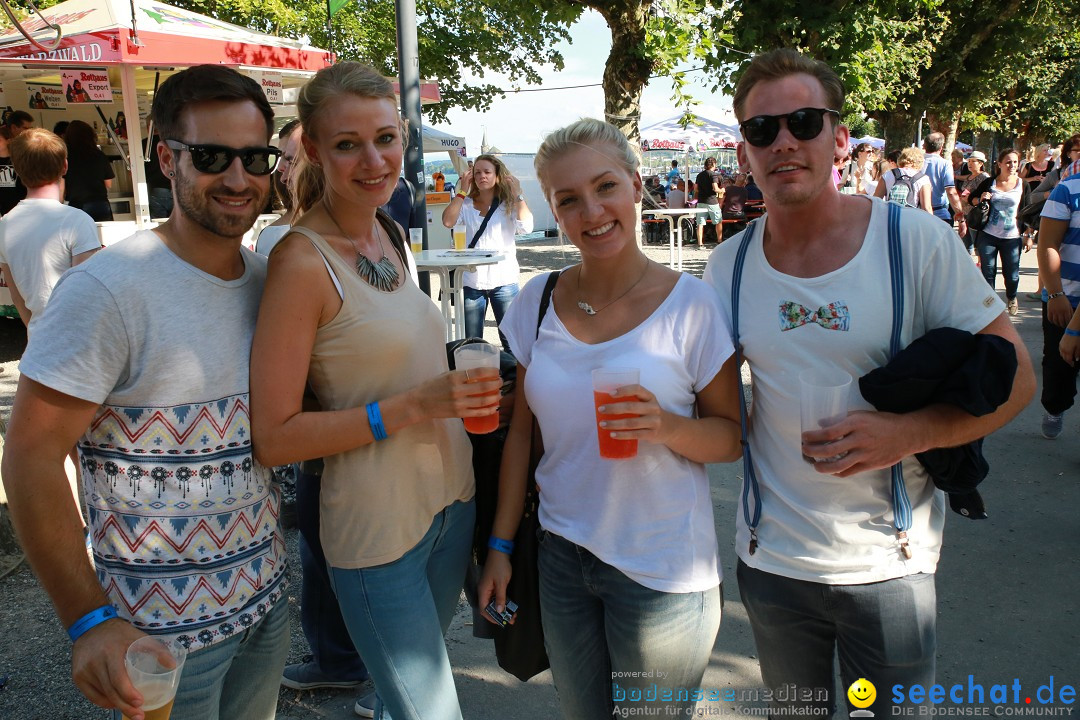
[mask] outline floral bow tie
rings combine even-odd
[[[793,301],[785,301],[780,303],[779,310],[779,318],[781,331],[791,330],[804,325],[815,323],[829,330],[848,331],[850,327],[850,311],[843,301],[836,301],[814,310]]]

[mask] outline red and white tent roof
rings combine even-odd
[[[299,41],[263,34],[152,0],[135,0],[133,14],[131,0],[69,0],[42,11],[42,17],[62,28],[63,38],[58,49],[47,52],[30,43],[8,22],[0,26],[0,58],[40,64],[123,64],[188,66],[203,63],[314,71],[333,63],[334,54]],[[31,33],[45,28],[36,15],[23,20],[23,26]]]
[[[714,149],[733,148],[741,139],[741,135],[735,125],[728,125],[701,117],[696,118],[702,125],[691,124],[684,128],[680,125],[681,114],[640,130],[642,151],[661,150],[684,152],[694,151],[707,152]]]

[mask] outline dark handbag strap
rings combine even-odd
[[[538,338],[540,327],[549,307],[552,293],[562,271],[554,271],[549,274],[540,299],[536,329],[536,337]]]
[[[890,337],[890,358],[899,352],[904,311],[903,260],[900,242],[900,225],[901,207],[896,204],[888,204],[888,247],[893,313],[893,319]],[[758,545],[756,530],[760,522],[762,507],[760,490],[753,464],[751,448],[748,441],[748,420],[745,389],[740,372],[740,440],[743,450],[744,480],[742,492],[742,503],[744,518],[750,532],[749,554],[753,555]],[[902,472],[902,464],[898,462],[891,469],[894,521],[902,552],[906,558],[912,557],[906,534],[911,525],[912,511]],[[753,235],[756,220],[749,223],[743,234],[734,263],[731,292],[732,308],[732,322],[737,368],[741,368],[743,360],[739,331],[739,300],[742,276],[747,251]]]
[[[482,222],[468,246],[471,249],[475,247],[486,228],[491,218],[494,214],[500,203],[500,199],[498,195],[495,195],[489,208],[487,213],[484,217]]]

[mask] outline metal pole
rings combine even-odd
[[[420,78],[416,21],[416,0],[395,0],[400,96],[402,113],[409,122],[408,140],[404,164],[404,177],[415,185],[413,216],[421,219],[424,232],[423,247],[428,248],[426,196],[426,180],[424,168],[421,129],[421,111]],[[425,272],[420,278],[420,288],[430,293],[428,277]]]

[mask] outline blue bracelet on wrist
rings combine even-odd
[[[511,555],[515,545],[513,541],[503,539],[492,535],[489,539],[488,543],[488,547],[504,554]]]
[[[1080,331],[1074,330],[1070,328],[1065,328],[1064,333],[1069,336],[1080,337]]]
[[[118,616],[117,610],[111,605],[107,605],[98,608],[88,613],[75,622],[67,631],[72,643],[78,640],[81,636],[94,627]]]
[[[370,428],[375,440],[379,441],[387,439],[388,435],[384,426],[379,407],[378,402],[373,402],[366,405],[366,410]]]

